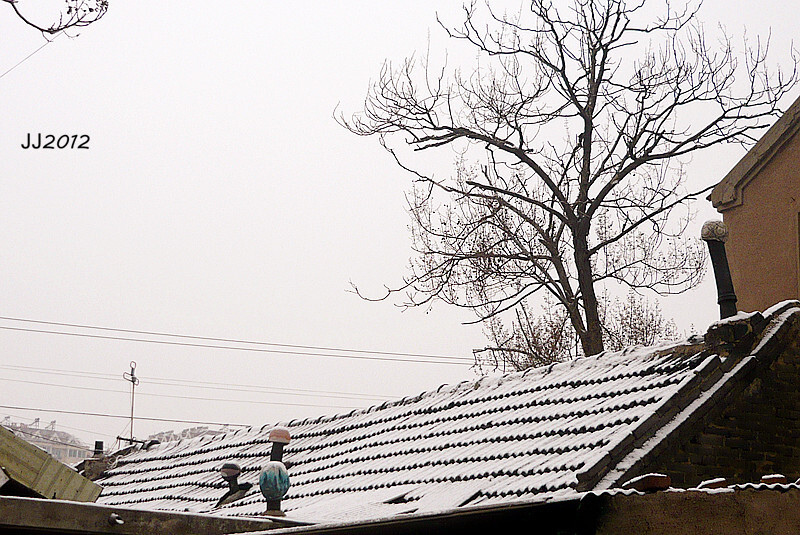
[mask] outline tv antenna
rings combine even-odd
[[[134,440],[134,410],[135,388],[139,383],[139,379],[135,376],[136,362],[131,360],[130,365],[130,372],[123,372],[123,378],[131,383],[131,406],[130,429],[130,440],[132,444]]]

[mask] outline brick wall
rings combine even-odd
[[[669,448],[648,464],[647,471],[668,473],[672,478],[673,486],[689,488],[707,479],[723,477],[730,483],[758,482],[763,475],[777,473],[785,474],[791,483],[800,477],[800,336],[785,346],[783,353],[773,360],[769,367],[764,366],[749,383],[733,390],[721,404],[722,409],[710,413],[692,427],[674,447]]]

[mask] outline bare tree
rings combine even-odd
[[[509,328],[495,316],[485,320],[485,333],[490,342],[486,347],[473,350],[477,370],[523,370],[527,368],[568,360],[582,354],[580,340],[564,308],[550,298],[545,298],[539,315],[533,315],[525,302],[517,306]],[[599,297],[598,303],[605,349],[618,350],[633,346],[651,346],[659,342],[672,341],[682,336],[673,320],[665,318],[658,303],[629,289],[626,299],[613,298],[605,291]]]
[[[616,298],[603,310],[603,326],[606,349],[617,350],[636,345],[650,346],[658,342],[673,340],[679,336],[679,332],[673,320],[664,318],[658,303],[650,301],[630,290],[624,300]]]
[[[10,4],[15,13],[28,25],[46,34],[55,34],[65,29],[86,26],[98,20],[104,16],[108,8],[108,0],[50,0],[46,2],[39,0],[0,0]]]
[[[564,308],[546,297],[539,315],[531,314],[529,305],[523,301],[515,308],[510,330],[496,315],[484,321],[484,331],[490,344],[483,348],[473,350],[477,372],[508,369],[519,371],[531,367],[540,366],[573,358],[580,354],[580,345],[579,340]]]
[[[605,348],[598,293],[617,282],[635,290],[649,289],[661,294],[678,293],[697,283],[704,271],[703,249],[681,235],[689,219],[688,202],[707,190],[687,192],[683,186],[685,159],[694,152],[722,143],[751,143],[779,112],[778,103],[797,80],[797,60],[789,73],[767,67],[768,42],[745,43],[745,53],[737,55],[728,37],[709,43],[696,17],[699,4],[678,7],[639,0],[532,0],[514,17],[474,3],[464,7],[462,25],[442,25],[449,37],[478,51],[478,65],[468,71],[433,67],[429,55],[418,61],[413,56],[396,68],[387,62],[368,92],[363,111],[337,120],[356,135],[377,136],[399,165],[413,175],[413,187],[408,198],[416,256],[404,284],[390,289],[383,299],[397,292],[406,294],[408,306],[425,305],[435,299],[476,311],[480,322],[511,313],[524,320],[530,309],[529,298],[542,290],[559,305],[578,338],[582,354],[596,354]],[[412,155],[446,148],[458,155],[453,176],[443,179],[413,163]]]

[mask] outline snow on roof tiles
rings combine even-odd
[[[495,503],[559,491],[575,491],[587,472],[623,453],[633,431],[661,408],[675,402],[697,378],[718,365],[719,359],[708,354],[702,346],[688,344],[610,353],[498,377],[487,377],[343,415],[287,423],[293,439],[285,448],[284,455],[292,485],[281,506],[289,516],[318,515],[327,505],[337,510],[399,512],[414,510],[413,502],[453,508],[467,501],[471,504]],[[227,487],[215,470],[224,462],[238,462],[243,469],[239,480],[255,484],[244,498],[214,511],[221,515],[261,515],[267,506],[256,485],[262,463],[269,459],[269,425],[210,437],[166,443],[122,457],[99,483],[105,487],[98,503],[155,509],[210,512]],[[450,494],[441,492],[442,485],[460,485],[464,492]]]

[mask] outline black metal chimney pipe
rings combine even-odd
[[[714,220],[705,222],[701,231],[701,237],[707,244],[711,258],[717,289],[721,320],[737,314],[736,297],[731,277],[725,249],[725,242],[728,237],[728,229],[722,221]]]

